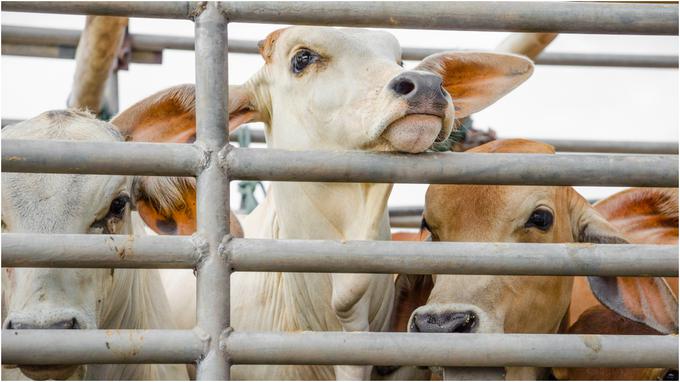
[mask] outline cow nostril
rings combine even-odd
[[[403,78],[396,80],[392,87],[393,90],[398,94],[403,95],[407,95],[412,92],[415,88],[415,84],[410,79],[406,78]]]
[[[474,331],[478,324],[478,320],[477,315],[473,312],[453,312],[416,314],[411,325],[411,331],[419,332],[442,333],[469,333]]]

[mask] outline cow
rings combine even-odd
[[[648,335],[677,334],[677,317],[672,314],[668,315],[666,322],[659,322],[651,310],[657,307],[661,307],[660,311],[668,311],[677,312],[677,278],[655,279],[631,277],[616,277],[618,285],[630,296],[635,289],[646,292],[641,299],[634,299],[630,308],[623,309],[620,307],[612,309],[600,303],[590,289],[589,280],[585,277],[576,277],[569,311],[570,317],[567,334],[595,334]],[[630,242],[640,244],[678,244],[678,188],[630,188],[615,194],[595,204],[595,209],[621,232]],[[677,370],[669,370],[661,368],[554,368],[553,372],[558,379],[581,380],[642,380],[677,379]]]
[[[431,185],[427,191],[422,227],[430,232],[432,241],[550,243],[588,242],[595,243],[626,243],[620,233],[571,187],[532,186],[460,185]],[[511,276],[443,275],[422,276],[400,275],[396,282],[395,316],[392,327],[394,331],[464,333],[557,333],[570,303],[573,277],[559,276]],[[554,154],[554,147],[543,143],[518,139],[494,141],[467,151],[478,153],[529,153]],[[533,368],[517,368],[507,367],[506,379],[532,379],[543,377],[543,371]],[[598,290],[598,298],[610,302],[617,290],[614,284],[610,291]],[[595,278],[606,283],[609,278]]]
[[[128,269],[91,269],[3,268],[2,276],[3,294],[3,329],[17,330],[28,329],[175,329],[158,270]],[[130,227],[130,208],[139,198],[156,203],[163,198],[129,176],[2,173],[2,233],[79,234],[128,234]],[[73,110],[55,110],[2,129],[2,139],[31,139],[112,142],[121,142],[123,138],[113,125],[96,119],[89,113]],[[142,380],[169,380],[188,379],[185,367],[181,365],[121,365],[105,365],[19,366],[22,373],[31,379]],[[14,370],[3,367],[3,378],[24,378]]]
[[[322,27],[295,26],[274,31],[258,45],[265,64],[245,84],[228,88],[229,131],[246,122],[264,122],[267,146],[274,149],[419,153],[448,137],[457,118],[462,118],[491,104],[526,80],[534,70],[530,60],[510,54],[471,52],[446,52],[427,57],[412,70],[403,69],[399,44],[391,34],[379,31]],[[392,275],[282,273],[235,273],[231,279],[231,323],[237,331],[378,331],[387,329],[392,308],[394,287]],[[251,238],[292,239],[388,240],[390,232],[386,204],[392,184],[274,182],[265,199],[244,221],[245,236]],[[193,86],[177,86],[142,101],[112,121],[134,139],[165,136],[189,142],[195,137]],[[232,367],[232,377],[239,379],[366,379],[370,376],[371,366],[238,366]]]

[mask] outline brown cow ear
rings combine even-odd
[[[431,275],[411,275],[399,274],[395,281],[395,292],[394,305],[390,331],[397,332],[406,332],[411,314],[417,308],[426,304],[434,284]]]
[[[172,87],[150,96],[136,103],[113,118],[111,122],[118,127],[121,132],[128,140],[144,142],[160,142],[191,143],[195,141],[196,124],[195,119],[195,87],[192,83]],[[248,122],[259,121],[259,113],[254,105],[252,93],[247,86],[230,86],[228,105],[229,118],[228,131],[231,132],[241,125]],[[225,127],[225,134],[229,133]]]
[[[663,278],[657,277],[611,277],[589,276],[588,280],[592,291],[595,296],[603,305],[620,315],[629,319],[646,325],[662,333],[678,333],[678,302]],[[592,207],[585,202],[579,200],[576,204],[580,211],[576,220],[578,228],[578,241],[602,244],[627,244],[613,225],[608,222]]]
[[[518,55],[486,52],[443,52],[426,57],[415,69],[432,72],[442,77],[444,87],[452,97],[454,106],[456,110],[455,117],[459,119],[479,111],[492,104],[518,86],[531,76],[533,72],[533,64],[531,60]]]
[[[157,233],[163,235],[192,235],[196,230],[196,203],[195,178],[165,177],[136,177],[133,188],[133,195],[137,211],[145,224]],[[243,230],[236,216],[230,211],[230,231],[232,236],[242,238]]]

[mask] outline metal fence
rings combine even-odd
[[[195,19],[196,29],[196,101],[197,139],[195,144],[49,142],[2,140],[2,171],[51,173],[177,175],[197,177],[197,233],[192,237],[143,237],[113,236],[112,240],[127,243],[125,257],[113,252],[95,235],[62,235],[2,234],[3,266],[45,267],[197,268],[197,327],[192,330],[64,330],[2,330],[2,362],[16,364],[169,363],[197,363],[198,380],[228,380],[230,364],[386,364],[464,366],[678,367],[678,341],[676,336],[592,336],[496,334],[439,334],[377,333],[257,333],[232,331],[229,319],[229,278],[231,271],[464,273],[473,274],[636,275],[678,276],[677,246],[619,245],[352,242],[234,239],[229,236],[229,180],[242,179],[294,181],[385,182],[634,186],[678,187],[678,157],[658,155],[600,155],[464,154],[378,155],[367,153],[327,153],[233,148],[228,144],[226,130],[227,69],[226,64],[227,25],[230,21],[413,28],[536,31],[583,33],[678,34],[678,5],[563,3],[431,3],[426,7],[416,3],[212,3],[6,2],[2,10]],[[325,157],[323,169],[316,165],[321,154]],[[588,346],[594,339],[600,346]]]

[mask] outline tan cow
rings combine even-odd
[[[454,125],[454,119],[466,116],[492,103],[527,79],[532,72],[532,62],[518,56],[494,53],[448,52],[427,57],[412,71],[401,67],[400,46],[392,35],[379,31],[298,26],[275,31],[259,44],[265,65],[243,85],[230,88],[228,105],[230,130],[248,121],[264,122],[267,147],[288,150],[376,151],[423,152],[434,142],[447,138]],[[379,331],[387,328],[393,301],[392,275],[276,273],[235,273],[232,277],[231,317],[234,329],[244,331]],[[386,203],[391,190],[391,184],[274,182],[266,199],[244,222],[245,237],[284,239],[386,240],[390,237]],[[169,131],[168,135],[191,141],[193,134],[193,90],[189,87],[177,87],[158,94],[133,107],[135,112],[125,112],[113,122],[128,130],[133,137],[156,131]],[[232,377],[252,379],[365,379],[370,376],[370,367],[289,366],[288,365],[232,367]]]
[[[89,269],[3,268],[2,276],[3,294],[3,329],[175,329],[157,270],[131,269]],[[142,196],[157,203],[158,195],[141,184],[133,188],[133,178],[128,176],[2,173],[2,232],[14,233],[85,234],[125,234],[129,232],[130,210],[132,204]],[[111,142],[121,141],[122,137],[113,125],[95,119],[92,115],[77,111],[59,110],[48,112],[2,130],[2,139],[36,139]],[[126,380],[189,379],[183,365],[108,365],[20,366],[21,372],[31,378],[41,380],[47,379]],[[3,368],[3,378],[22,378],[15,370]]]
[[[617,230],[610,224],[571,187],[524,186],[450,185],[431,185],[427,191],[423,225],[431,232],[432,241],[548,243],[591,242],[596,243],[624,243]],[[437,332],[520,333],[555,333],[569,307],[573,277],[539,276],[434,275],[430,276],[400,276],[397,282],[398,294],[396,328],[407,326],[409,332]],[[483,145],[468,151],[488,153],[555,153],[551,145],[524,140],[501,140]],[[534,379],[542,376],[536,368],[507,368],[506,379]],[[614,285],[610,291],[600,291],[604,300],[609,300],[617,289]],[[423,304],[427,303],[410,312],[412,308]]]
[[[634,291],[643,291],[643,297],[629,302],[628,308],[617,307],[611,309],[600,304],[591,291],[587,278],[578,276],[575,280],[570,309],[568,334],[627,334],[632,335],[657,334],[677,334],[677,317],[669,315],[670,321],[662,319],[660,324],[658,317],[652,310],[660,307],[662,311],[672,310],[677,316],[677,278],[664,278],[671,288],[666,287],[661,279],[626,277],[616,278],[617,284],[630,295]],[[597,203],[594,207],[631,242],[639,244],[678,244],[678,188],[631,188],[613,195]],[[667,375],[677,377],[677,372],[659,368],[555,368],[554,373],[558,379],[581,380],[657,380]]]

